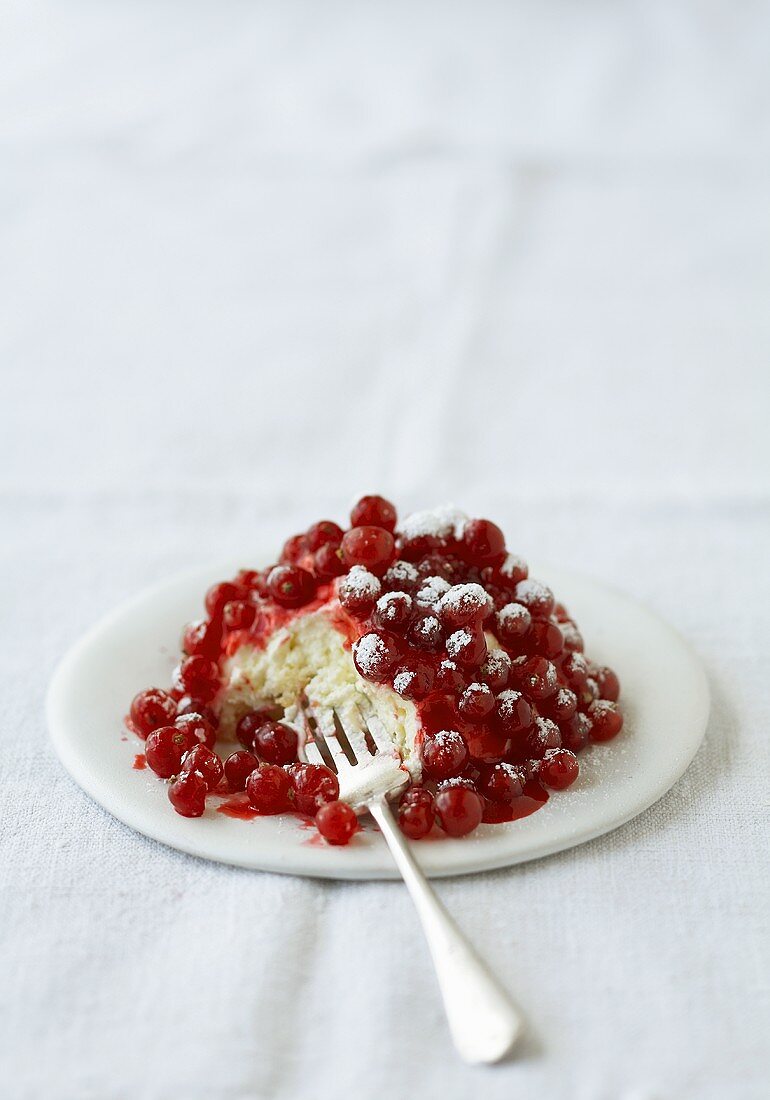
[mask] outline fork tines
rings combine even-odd
[[[335,710],[331,708],[314,705],[303,699],[298,710],[304,721],[306,737],[305,746],[305,756],[309,763],[324,764],[337,773],[346,768],[353,767],[371,757],[376,751],[376,744],[370,742],[367,729],[360,713],[354,708]]]

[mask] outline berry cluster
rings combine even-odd
[[[131,707],[130,722],[135,732],[145,737],[145,757],[147,765],[161,778],[171,780],[168,789],[169,800],[180,815],[197,818],[204,813],[207,794],[246,792],[250,806],[260,815],[295,812],[316,818],[319,830],[332,843],[346,843],[357,829],[357,818],[349,806],[338,802],[339,788],[336,776],[327,767],[298,762],[298,735],[293,728],[276,720],[267,710],[251,710],[238,723],[237,736],[244,749],[233,752],[223,760],[213,751],[217,736],[217,719],[210,709],[201,704],[201,711],[187,709],[194,705],[182,698],[183,710],[172,696],[155,688],[136,695]]]
[[[354,506],[348,531],[325,519],[287,540],[278,563],[264,571],[243,570],[232,580],[214,585],[205,596],[206,618],[189,625],[183,635],[183,656],[169,693],[152,688],[136,697],[129,713],[132,729],[147,739],[146,762],[161,778],[170,778],[169,796],[178,813],[200,816],[208,793],[218,788],[243,792],[257,813],[297,812],[314,816],[320,832],[332,843],[347,843],[357,826],[354,813],[338,800],[337,778],[327,769],[297,762],[297,735],[274,711],[254,710],[242,718],[236,733],[243,747],[222,763],[213,751],[217,735],[216,700],[221,687],[219,662],[246,641],[260,640],[299,614],[327,605],[336,608],[336,621],[350,636],[355,667],[365,680],[386,685],[416,705],[420,720],[423,785],[410,788],[402,798],[398,816],[404,833],[417,840],[437,825],[450,836],[467,835],[482,821],[497,822],[521,816],[522,800],[569,787],[579,773],[577,754],[590,742],[605,742],[618,734],[624,721],[617,705],[619,683],[614,671],[588,661],[578,627],[546,586],[528,576],[527,564],[507,552],[502,530],[487,519],[467,519],[449,510],[415,514],[396,530],[396,508],[379,496],[367,496]]]

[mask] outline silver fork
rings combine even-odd
[[[420,869],[406,839],[397,824],[388,801],[401,793],[409,783],[401,758],[379,719],[373,712],[367,712],[365,720],[359,708],[334,711],[303,702],[298,709],[305,728],[304,754],[307,762],[329,766],[339,776],[340,796],[359,814],[368,810],[379,826],[416,907],[431,952],[453,1040],[461,1057],[469,1063],[495,1063],[510,1051],[522,1031],[523,1019],[508,995],[450,917]]]

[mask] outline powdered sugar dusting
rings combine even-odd
[[[484,588],[479,583],[464,583],[448,587],[440,602],[440,608],[459,613],[467,611],[475,611],[480,615],[490,612],[493,607],[492,599]]]
[[[551,661],[546,661],[542,676],[548,690],[556,689],[558,684],[558,674],[555,666]],[[531,687],[534,687],[538,679],[538,673],[533,672],[527,679]]]
[[[510,656],[503,650],[494,650],[488,654],[482,670],[488,674],[500,676],[509,675],[512,667],[512,662]]]
[[[408,691],[416,678],[416,672],[409,670],[402,670],[395,675],[393,682],[393,686],[395,691],[402,695]]]
[[[528,568],[527,563],[520,557],[509,553],[505,561],[500,568],[501,575],[508,577],[526,575]]]
[[[502,718],[509,717],[513,717],[515,713],[515,709],[522,698],[522,693],[513,689],[507,689],[500,693],[497,700],[498,712]]]
[[[376,602],[376,607],[386,618],[389,610],[392,606],[401,607],[404,603],[410,610],[412,605],[412,599],[407,593],[399,592],[388,592],[381,596]]]
[[[564,640],[565,646],[569,649],[582,649],[583,643],[583,637],[573,621],[567,620],[559,624]]]
[[[497,614],[497,619],[500,624],[512,623],[517,620],[521,621],[530,618],[530,613],[523,605],[511,602],[505,605]]]
[[[425,607],[436,607],[444,596],[450,591],[451,587],[448,581],[444,578],[437,576],[431,576],[426,579],[420,589],[416,594],[415,599],[418,605]]]
[[[517,599],[525,601],[540,600],[547,598],[553,598],[553,594],[549,588],[541,582],[531,578],[520,581],[516,586],[515,593]]]
[[[364,675],[375,674],[387,654],[387,649],[382,638],[375,633],[368,633],[360,638],[353,646],[353,651],[357,665]]]
[[[462,740],[461,734],[454,730],[441,730],[431,734],[431,741],[442,748],[451,746],[457,743],[458,739]]]
[[[581,652],[573,652],[569,658],[572,675],[588,675],[589,669],[588,662]]]
[[[456,787],[469,789],[475,792],[475,788],[472,782],[468,779],[459,776],[443,780],[438,783],[437,788],[438,792]]]
[[[404,519],[398,529],[399,533],[409,540],[424,537],[432,537],[440,539],[452,538],[461,539],[468,517],[465,513],[451,505],[444,505],[431,510],[424,510],[413,513]]]
[[[410,562],[403,560],[396,560],[388,569],[385,575],[385,582],[390,586],[397,589],[401,586],[410,587],[415,585],[419,579],[419,573],[416,567]]]
[[[377,599],[381,591],[381,583],[377,577],[360,565],[354,565],[342,581],[347,589],[356,596],[363,598]]]
[[[462,653],[466,647],[472,643],[473,635],[467,630],[461,629],[450,635],[446,642],[446,651],[450,657],[455,657]]]

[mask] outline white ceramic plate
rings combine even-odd
[[[145,835],[193,855],[250,868],[311,876],[354,879],[398,877],[382,838],[372,829],[363,830],[348,847],[332,848],[292,817],[232,819],[208,807],[202,819],[183,819],[172,810],[164,784],[149,771],[131,767],[144,743],[124,729],[123,719],[133,694],[149,686],[167,686],[177,657],[182,624],[200,615],[203,594],[210,583],[234,574],[237,568],[219,567],[177,577],[146,592],[116,610],[88,633],[61,662],[50,687],[47,706],[51,736],[62,763],[81,787],[114,816]],[[703,669],[686,643],[672,628],[627,597],[591,579],[559,569],[533,569],[533,575],[547,582],[576,617],[591,658],[611,665],[620,675],[625,727],[618,739],[582,752],[580,778],[568,791],[554,793],[544,807],[529,817],[505,824],[481,826],[471,837],[421,841],[414,846],[423,868],[432,876],[462,874],[509,865],[554,853],[604,834],[628,821],[660,798],[686,770],[703,737],[709,712],[709,692]]]

